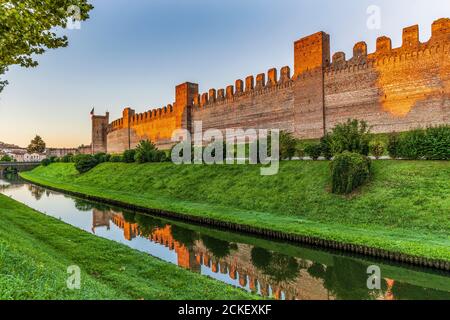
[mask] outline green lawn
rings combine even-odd
[[[182,269],[117,243],[97,237],[33,210],[5,196],[0,195],[0,300],[7,299],[180,299],[250,299],[256,296],[206,277]],[[66,283],[68,277],[67,266],[76,265],[81,268],[81,290],[68,290]]]
[[[191,165],[177,166],[170,163],[142,164],[105,163],[85,174],[79,175],[72,164],[57,163],[22,174],[25,178],[42,184],[104,198],[113,199],[146,207],[166,210],[292,233],[369,246],[430,258],[450,260],[450,196],[450,163],[435,161],[375,161],[373,179],[350,199],[328,193],[330,175],[328,162],[290,161],[281,163],[279,174],[274,176],[260,176],[259,166],[247,165]]]

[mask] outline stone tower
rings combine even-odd
[[[107,130],[109,123],[109,111],[104,116],[96,115],[92,113],[91,115],[92,125],[92,143],[91,141],[92,154],[103,152],[107,153]]]
[[[187,82],[177,86],[175,91],[176,100],[174,105],[175,109],[178,113],[178,122],[181,123],[181,128],[188,129],[186,130],[191,131],[191,109],[195,98],[198,97],[199,89],[198,84]]]
[[[323,32],[319,32],[296,41],[294,45],[294,78],[296,79],[294,89],[295,104],[294,111],[294,133],[297,137],[304,138],[320,138],[326,133],[325,104],[324,69],[330,64],[330,36]]]

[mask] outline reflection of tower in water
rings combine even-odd
[[[99,227],[106,227],[108,231],[109,229],[110,231],[110,222],[112,215],[111,211],[102,211],[94,208],[93,210],[92,217],[92,231],[95,235],[95,229]]]
[[[395,283],[395,280],[390,279],[388,278],[383,279],[385,280],[387,288],[385,292],[384,293],[380,293],[379,297],[376,299],[381,300],[395,300],[395,297],[393,291]]]
[[[30,192],[33,196],[35,199],[39,201],[42,197],[45,192],[45,189],[41,187],[34,185],[29,184],[28,187],[28,188]]]
[[[185,245],[181,244],[173,238],[171,226],[167,225],[163,228],[156,228],[147,238],[153,242],[163,245],[171,251],[175,250],[178,260],[178,266],[200,273],[200,265],[197,261],[194,252],[188,249]],[[129,241],[138,236],[144,236],[137,223],[130,223],[125,220],[122,214],[115,213],[111,215],[110,219],[113,223],[124,231],[124,238]]]

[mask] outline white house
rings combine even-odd
[[[3,149],[4,153],[18,162],[23,162],[24,160],[24,155],[28,152],[24,149]]]
[[[23,158],[23,162],[40,162],[47,157],[45,154],[31,153],[33,154],[25,153]]]

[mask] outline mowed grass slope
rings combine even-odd
[[[5,196],[0,195],[0,300],[11,299],[159,299],[251,299],[255,296],[212,279],[188,271],[117,243],[97,237],[33,210]],[[66,269],[73,264],[81,268],[81,290],[68,290],[66,282],[69,276]]]
[[[162,209],[282,231],[371,246],[425,257],[450,260],[450,227],[450,163],[435,161],[374,161],[374,174],[370,182],[351,197],[336,196],[328,192],[330,183],[329,162],[290,161],[281,163],[279,175],[261,177],[258,166],[248,165],[188,165],[178,166],[168,163],[142,164],[105,163],[82,175],[78,174],[72,164],[53,164],[48,167],[43,167],[21,174],[27,179],[50,186],[130,203],[151,208]]]

